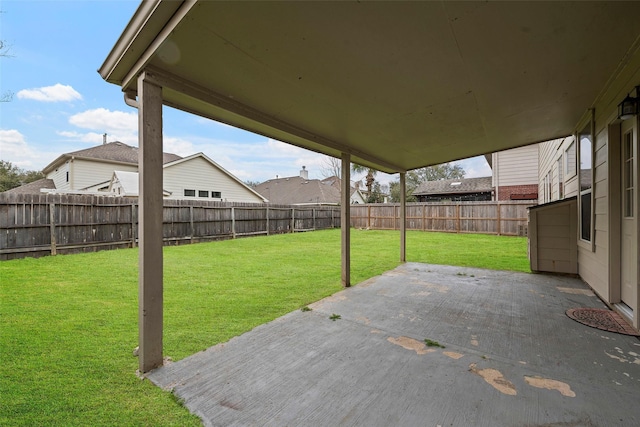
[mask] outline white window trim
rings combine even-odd
[[[595,253],[595,199],[594,195],[595,191],[594,185],[595,171],[595,153],[596,141],[595,118],[595,109],[590,109],[578,126],[575,134],[576,152],[576,174],[578,177],[578,195],[577,199],[578,205],[578,246]],[[587,190],[582,191],[581,186],[580,165],[581,152],[580,133],[590,124],[591,140],[591,187]],[[590,202],[591,206],[590,215],[590,240],[586,240],[582,238],[582,196],[588,193],[590,194]]]

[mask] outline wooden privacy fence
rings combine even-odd
[[[138,198],[129,198],[87,195],[56,195],[0,194],[0,260],[48,255],[75,253],[137,246]],[[297,206],[176,200],[165,200],[163,210],[163,238],[166,245],[182,244],[249,236],[296,232],[340,227],[340,206],[326,206],[300,207]]]
[[[75,253],[137,246],[138,202],[137,198],[84,195],[41,195],[0,193],[0,260],[48,255]],[[165,245],[183,244],[241,237],[307,231],[340,227],[340,206],[299,206],[181,200],[165,200],[163,210],[163,237]],[[527,208],[533,204],[526,202],[457,202],[453,203],[413,203],[407,205],[407,229],[414,230],[527,236]],[[351,205],[351,226],[358,228],[381,229],[400,229],[400,206],[396,204]]]
[[[529,202],[520,202],[508,201],[506,202],[449,202],[427,203],[410,203],[406,205],[406,226],[408,230],[436,231],[462,233],[476,233],[519,236],[527,236],[528,213],[526,208],[535,205]],[[366,205],[351,205],[351,226],[358,228],[393,230],[399,229],[400,221],[400,204],[366,204]]]

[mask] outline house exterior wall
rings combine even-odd
[[[537,183],[532,184],[524,185],[518,185],[502,186],[498,187],[498,200],[524,200],[523,196],[532,195],[531,198],[536,199],[538,192],[539,187]]]
[[[70,189],[70,183],[67,179],[67,174],[70,170],[70,162],[66,160],[66,162],[46,175],[46,178],[53,180],[54,183],[57,189],[68,190]]]
[[[606,153],[608,134],[606,123],[596,123],[596,131],[594,141],[594,160],[593,185],[594,203],[593,207],[595,226],[595,231],[592,237],[593,244],[578,240],[578,273],[593,289],[606,302],[612,303],[609,293],[609,286],[608,273],[609,269],[608,238],[608,188],[607,157]]]
[[[178,163],[164,168],[163,188],[172,194],[167,198],[176,199],[194,199],[236,202],[263,203],[263,200],[202,157],[195,157],[190,160]],[[186,190],[195,190],[195,196],[184,196]],[[207,191],[208,197],[199,197],[199,191]],[[221,197],[212,197],[212,192],[219,192]]]
[[[79,190],[94,186],[100,183],[109,182],[113,175],[114,170],[137,172],[137,165],[129,165],[121,163],[110,163],[103,161],[93,161],[81,159],[72,159],[72,169],[70,186],[69,190]]]
[[[594,131],[591,156],[592,160],[592,220],[593,225],[591,242],[580,239],[580,201],[574,215],[577,222],[576,243],[578,275],[607,303],[614,307],[620,300],[621,251],[626,251],[621,242],[620,220],[621,208],[620,121],[617,117],[617,106],[640,82],[640,47],[635,52],[631,52],[627,63],[619,69],[616,78],[612,79],[593,105]],[[540,203],[575,196],[580,200],[579,141],[572,137],[551,141],[539,145],[540,161],[539,179]],[[632,302],[635,306],[631,321],[636,329],[640,329],[640,296]],[[588,112],[576,126],[576,131],[585,127],[592,112]],[[636,227],[638,223],[640,202],[636,196]],[[636,164],[636,188],[639,169]],[[629,267],[639,271],[640,267],[635,265]],[[545,191],[550,182],[552,191]],[[551,247],[543,250],[552,252],[555,248]],[[636,128],[637,133],[638,116],[636,117]],[[558,190],[562,182],[562,191]],[[635,240],[640,240],[639,234]]]
[[[540,164],[538,178],[538,203],[542,204],[575,196],[578,194],[577,166],[577,153],[575,139],[572,135],[567,137],[544,142],[539,144],[539,160]]]
[[[521,194],[537,193],[538,173],[538,144],[534,144],[526,146],[503,151],[492,154],[492,185],[496,194],[497,200],[511,200],[512,195]]]

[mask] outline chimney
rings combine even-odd
[[[306,166],[302,166],[302,170],[300,172],[300,177],[306,180],[308,180],[308,171],[306,170]]]
[[[103,136],[103,145],[106,145],[107,143],[107,133],[104,133]]]

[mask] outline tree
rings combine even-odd
[[[10,53],[10,47],[5,41],[1,40],[0,41],[0,57],[13,57]],[[10,91],[3,92],[5,93],[0,94],[0,102],[8,102],[12,101],[14,93]],[[4,13],[1,10],[0,13]]]
[[[372,187],[372,190],[368,195],[366,202],[369,203],[383,203],[384,201],[384,196],[382,187],[380,183],[379,182],[375,182]]]
[[[362,173],[366,172],[366,184],[368,195],[372,195],[372,188],[374,184],[375,180],[375,176],[378,172],[374,169],[370,168],[357,164],[353,163],[351,166],[353,172],[358,173]]]
[[[418,186],[423,182],[451,179],[463,179],[465,175],[465,171],[460,165],[448,163],[441,164],[417,169],[407,172],[406,177],[406,193],[408,202],[418,201],[412,194]],[[400,202],[400,188],[399,181],[390,182],[390,193],[392,202]]]
[[[260,184],[262,183],[260,182],[251,180],[247,180],[243,182],[245,183],[244,184],[251,188],[254,188]]]
[[[44,174],[39,171],[30,171],[24,170],[14,165],[8,161],[0,160],[0,192],[6,191],[24,184],[44,178]]]
[[[321,173],[324,178],[329,178],[334,176],[340,178],[341,178],[341,159],[333,157],[327,156],[323,159],[321,169]]]

